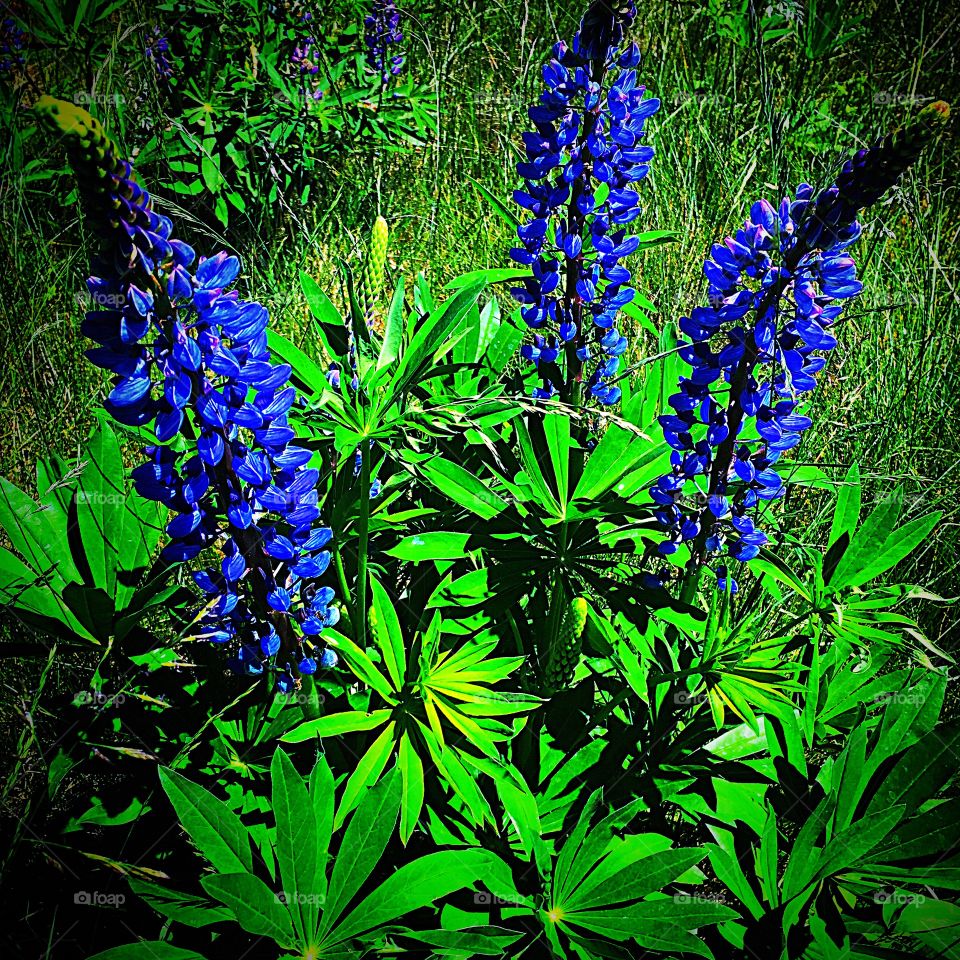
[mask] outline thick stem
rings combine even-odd
[[[363,649],[366,639],[367,593],[367,568],[369,540],[370,492],[370,451],[369,442],[365,441],[361,444],[360,511],[358,526],[358,560],[357,583],[357,613],[355,625],[356,639],[359,646]]]
[[[727,415],[728,437],[718,446],[711,468],[707,493],[708,497],[720,492],[726,484],[735,454],[737,438],[744,420],[744,411],[740,402],[740,397],[757,362],[759,354],[752,333],[747,336],[744,353],[731,377]],[[701,529],[693,543],[690,562],[681,587],[681,599],[689,603],[695,598],[699,584],[701,571],[706,559],[706,542],[710,534],[709,509],[702,511]],[[786,289],[793,282],[795,268],[806,251],[806,247],[798,244],[787,256],[783,274],[765,293],[755,312],[755,316],[762,316],[766,310],[779,301]]]

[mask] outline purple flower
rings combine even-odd
[[[515,263],[530,267],[533,275],[511,291],[527,324],[536,331],[533,348],[525,347],[521,354],[536,365],[543,383],[533,394],[544,398],[559,392],[566,399],[573,384],[585,383],[588,396],[604,406],[618,402],[622,391],[612,384],[628,343],[617,327],[618,312],[635,297],[630,272],[621,261],[637,249],[638,239],[628,235],[629,226],[640,214],[637,184],[647,175],[654,148],[642,144],[645,120],[659,109],[659,100],[645,97],[645,87],[636,83],[640,54],[635,43],[621,49],[624,33],[637,14],[633,4],[622,5],[617,13],[599,0],[588,9],[570,47],[558,42],[542,72],[545,87],[538,104],[527,111],[535,129],[523,134],[525,157],[516,167],[525,185],[513,198],[531,217],[517,228],[521,245],[510,252]]]
[[[826,363],[825,355],[838,344],[833,331],[846,301],[861,292],[854,261],[847,250],[860,235],[859,212],[882,195],[918,155],[947,114],[946,104],[928,106],[911,126],[858,153],[844,165],[834,184],[816,195],[810,184],[801,184],[793,198],[785,197],[777,208],[764,199],[754,203],[740,230],[713,246],[703,269],[709,284],[707,303],[680,320],[680,358],[690,369],[668,401],[673,412],[659,417],[665,439],[672,449],[670,473],[659,478],[650,492],[659,522],[670,538],[660,545],[660,553],[672,552],[680,542],[689,542],[697,563],[724,548],[737,561],[751,560],[768,540],[752,517],[765,502],[784,496],[785,482],[775,468],[782,455],[796,446],[813,421],[800,410]]]
[[[403,41],[403,34],[400,28],[401,15],[393,0],[372,0],[369,12],[364,20],[365,34],[364,39],[367,50],[366,59],[368,68],[373,72],[378,73],[384,86],[401,72],[404,62],[404,56],[399,53],[391,53],[391,48]]]

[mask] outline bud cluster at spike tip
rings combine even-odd
[[[366,58],[368,68],[379,75],[384,85],[401,72],[404,62],[404,57],[401,53],[392,54],[391,49],[403,41],[404,36],[400,28],[401,15],[393,0],[372,0],[369,11],[364,20],[364,38],[367,51]]]
[[[639,239],[628,235],[628,227],[640,214],[637,184],[647,175],[654,150],[643,142],[645,121],[659,109],[660,100],[645,97],[645,87],[636,82],[641,53],[635,43],[620,47],[637,11],[631,2],[614,11],[605,2],[596,2],[588,9],[570,47],[559,41],[542,73],[546,86],[538,104],[527,111],[535,130],[524,133],[525,158],[516,167],[526,186],[514,193],[514,200],[532,216],[516,230],[522,245],[510,251],[514,262],[532,268],[533,275],[511,291],[528,326],[537,331],[520,353],[537,367],[542,383],[532,393],[542,399],[566,392],[572,381],[585,381],[591,398],[604,406],[618,402],[622,391],[608,381],[616,376],[628,342],[617,327],[618,312],[635,297],[629,269],[621,262],[639,247]]]
[[[943,101],[927,106],[905,129],[885,137],[846,162],[833,185],[817,194],[810,184],[800,184],[794,199],[784,198],[777,209],[764,199],[754,203],[742,229],[713,247],[703,269],[709,284],[708,303],[680,320],[680,357],[691,369],[668,402],[673,412],[659,417],[666,442],[673,448],[671,472],[659,478],[651,491],[658,520],[670,537],[658,546],[662,554],[674,553],[680,543],[691,543],[697,560],[724,550],[739,562],[754,558],[768,538],[756,525],[757,507],[786,493],[783,479],[775,467],[783,453],[795,447],[813,421],[798,409],[826,364],[824,355],[838,344],[832,332],[846,301],[862,290],[848,248],[860,235],[859,212],[890,189],[938,131],[950,110]],[[721,589],[738,589],[723,565],[716,570]],[[688,481],[696,487],[696,496],[689,496]]]
[[[92,362],[114,375],[105,407],[120,424],[153,428],[158,442],[145,448],[147,460],[132,472],[137,492],[176,511],[166,530],[171,539],[161,554],[170,563],[192,560],[208,547],[220,548],[219,566],[194,573],[194,581],[210,598],[197,625],[197,636],[232,648],[231,668],[248,676],[274,671],[281,692],[293,686],[291,661],[303,675],[315,672],[322,631],[339,619],[332,588],[319,582],[329,566],[331,530],[321,525],[317,491],[319,469],[309,466],[314,454],[296,445],[287,412],[301,400],[289,381],[291,366],[272,363],[267,344],[267,308],[225,290],[239,275],[239,261],[225,252],[198,261],[192,248],[172,236],[172,221],[154,212],[150,198],[99,123],[79,107],[44,96],[34,109],[63,140],[80,183],[92,226],[105,243],[87,285],[95,303],[111,305],[88,313],[82,331],[99,345],[86,353]],[[335,663],[334,651],[323,651],[321,665]]]

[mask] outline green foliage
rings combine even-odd
[[[149,572],[162,532],[162,517],[157,505],[140,499],[129,488],[118,439],[109,424],[102,422],[74,465],[56,456],[37,464],[37,487],[41,491],[39,503],[8,481],[0,477],[0,524],[14,550],[0,549],[0,601],[44,634],[100,644],[121,641],[157,607],[168,603],[177,591],[160,574]]]
[[[0,490],[0,574],[14,747],[1,799],[18,820],[6,858],[9,904],[23,885],[29,942],[38,954],[79,917],[77,951],[107,958],[330,957],[370,956],[846,960],[955,957],[960,934],[954,644],[945,627],[956,608],[930,590],[952,595],[954,496],[948,473],[956,316],[944,247],[952,214],[931,166],[867,227],[866,307],[846,320],[847,364],[814,414],[819,426],[785,467],[792,495],[763,519],[781,535],[738,575],[740,592],[674,596],[684,556],[662,590],[643,578],[659,539],[646,490],[670,466],[656,424],[681,371],[674,323],[695,284],[705,245],[759,182],[796,181],[811,158],[880,129],[872,86],[841,54],[867,56],[891,91],[915,89],[911,70],[894,76],[888,39],[843,5],[709,4],[700,12],[672,6],[642,27],[650,88],[665,100],[648,222],[638,258],[647,292],[625,311],[635,343],[620,413],[590,420],[568,406],[527,402],[531,369],[515,359],[525,326],[506,291],[525,270],[502,265],[515,222],[501,170],[524,114],[513,98],[555,26],[534,4],[521,24],[484,4],[426,10],[414,28],[439,87],[406,83],[382,101],[360,66],[357,3],[333,7],[321,36],[323,99],[308,102],[288,59],[296,23],[244,1],[147,11],[169,29],[178,70],[171,83],[102,107],[171,213],[229,226],[228,243],[245,249],[244,225],[273,210],[292,214],[303,237],[263,232],[244,269],[276,321],[269,343],[308,401],[289,415],[299,443],[317,452],[341,621],[327,636],[340,662],[284,697],[271,697],[249,679],[224,676],[222,652],[195,641],[188,571],[153,567],[166,516],[129,492],[122,436],[101,425],[79,450],[59,426],[101,390],[98,380],[76,381],[77,336],[52,341],[37,322],[29,347],[73,389],[51,405],[22,362],[0,372],[7,396],[30,409],[5,421],[8,454],[34,418],[49,449],[79,453],[41,459],[35,483],[9,453]],[[26,254],[18,259],[15,335],[27,318],[56,315],[79,267],[62,260],[60,235],[37,212],[71,200],[48,165],[15,137],[8,149],[22,208],[6,218]],[[132,54],[123,83],[139,84],[141,33],[125,35],[127,8],[27,4],[33,35],[58,52],[83,44],[83,69]],[[123,912],[78,905],[36,910],[55,861],[57,878],[82,877],[85,890],[124,890]],[[377,244],[357,255],[379,209],[391,220],[389,272]],[[525,56],[488,77],[491,51],[516,50],[523,31]],[[78,85],[101,92],[111,63]]]
[[[133,888],[167,918],[197,928],[223,920],[226,914],[252,935],[273,940],[278,948],[320,958],[355,956],[383,940],[384,929],[401,917],[455,892],[474,886],[493,860],[485,851],[442,850],[410,861],[363,894],[396,826],[401,804],[401,779],[395,771],[366,792],[341,835],[340,828],[345,817],[343,796],[335,818],[335,779],[325,759],[321,759],[305,779],[282,750],[277,748],[270,766],[271,800],[274,821],[267,838],[273,857],[254,866],[251,854],[254,837],[237,816],[217,797],[173,772],[160,769],[161,781],[185,832],[215,871],[200,880],[206,899],[138,883]],[[149,949],[147,944],[131,945],[125,949]],[[123,955],[108,950],[97,957]]]

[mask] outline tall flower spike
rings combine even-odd
[[[147,460],[132,472],[139,495],[166,504],[175,514],[166,527],[170,540],[161,555],[171,563],[194,559],[210,547],[220,551],[217,566],[195,572],[194,581],[210,597],[196,623],[197,636],[232,648],[231,668],[248,675],[276,671],[280,690],[291,684],[292,665],[312,660],[324,628],[338,622],[333,590],[320,582],[329,565],[330,528],[322,526],[316,488],[320,470],[310,466],[314,454],[295,445],[287,414],[299,400],[287,364],[273,365],[267,343],[268,313],[260,303],[242,301],[236,291],[225,291],[239,274],[239,261],[225,252],[200,260],[191,274],[195,251],[172,236],[172,221],[153,212],[151,199],[100,124],[84,110],[45,96],[35,110],[63,140],[80,183],[90,221],[104,245],[88,284],[94,303],[110,306],[87,314],[82,331],[99,345],[86,353],[94,364],[113,373],[113,386],[104,406],[120,423],[153,428],[157,442],[145,448]]]
[[[532,268],[532,276],[510,292],[520,302],[523,319],[537,334],[520,352],[536,366],[543,383],[533,391],[535,397],[548,398],[558,392],[567,400],[579,397],[585,384],[592,399],[605,406],[619,401],[621,390],[608,382],[615,376],[628,343],[617,327],[618,311],[634,298],[630,272],[621,261],[638,248],[639,239],[628,235],[628,227],[640,214],[637,184],[647,175],[654,148],[643,144],[645,120],[659,109],[660,100],[645,97],[645,87],[636,83],[640,52],[635,43],[622,47],[625,31],[637,14],[632,1],[616,8],[600,0],[591,4],[569,48],[563,41],[555,45],[552,59],[543,67],[544,93],[528,113],[535,129],[524,134],[525,158],[516,167],[526,186],[514,193],[514,200],[532,216],[516,230],[521,244],[510,252],[515,263]]]
[[[379,74],[383,85],[389,84],[390,80],[401,72],[404,62],[404,56],[400,53],[391,54],[391,49],[403,41],[403,34],[400,28],[401,15],[393,0],[372,0],[370,10],[364,21],[367,52],[367,66],[371,71]]]
[[[17,25],[13,19],[8,17],[0,21],[0,74],[8,73],[25,64],[25,58],[22,52],[26,44],[25,34]]]
[[[796,446],[813,421],[800,409],[805,396],[814,390],[827,353],[838,344],[832,332],[846,301],[862,290],[848,248],[860,235],[859,213],[890,189],[938,132],[950,111],[943,101],[925,107],[907,127],[858,152],[844,164],[834,184],[817,194],[811,185],[801,184],[794,199],[784,198],[777,209],[765,200],[755,202],[741,230],[713,247],[703,269],[709,284],[708,303],[680,320],[680,358],[692,368],[669,401],[673,412],[659,417],[666,441],[673,448],[671,472],[661,477],[651,490],[657,518],[670,537],[659,545],[660,553],[674,553],[680,543],[689,542],[695,566],[724,548],[737,561],[753,559],[768,538],[756,525],[757,507],[784,494],[784,481],[774,467],[783,453]],[[722,589],[737,589],[723,565],[716,570]]]
[[[174,67],[171,58],[171,52],[168,38],[162,35],[159,27],[155,27],[147,36],[145,44],[145,55],[152,64],[159,80],[168,81],[173,77]]]

